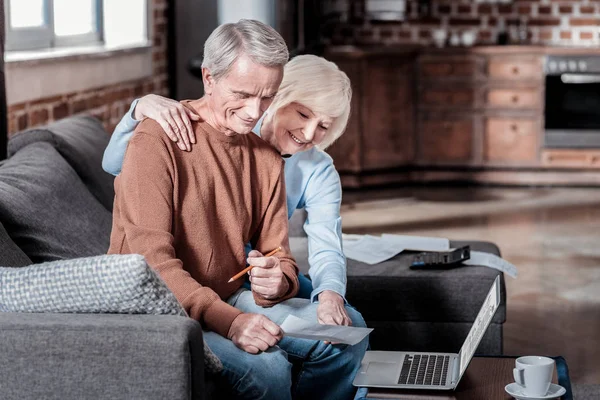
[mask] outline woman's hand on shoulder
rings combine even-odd
[[[141,98],[138,102],[134,110],[134,119],[139,120],[147,118],[154,120],[160,125],[167,135],[172,141],[177,143],[180,149],[190,151],[192,144],[196,143],[195,136],[191,121],[201,121],[201,117],[177,101],[157,95],[150,94]]]

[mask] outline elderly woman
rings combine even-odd
[[[351,320],[345,308],[346,274],[346,264],[342,249],[340,207],[342,194],[339,176],[331,159],[323,150],[333,143],[345,130],[350,112],[351,88],[349,78],[333,63],[314,55],[300,55],[288,62],[284,70],[284,77],[278,92],[262,119],[252,131],[274,147],[285,159],[285,175],[287,198],[288,218],[297,209],[305,209],[308,217],[304,226],[309,242],[309,272],[312,282],[303,278],[299,295],[318,302],[317,315],[319,323],[338,325],[351,325]],[[199,117],[179,102],[154,95],[148,95],[132,103],[130,110],[119,123],[104,154],[103,168],[114,175],[119,174],[127,145],[138,123],[146,117],[157,121],[182,150],[189,150],[195,141],[191,121],[197,121]],[[258,280],[250,277],[252,289],[260,293],[261,288]],[[243,95],[231,92],[232,97]],[[253,257],[256,253],[250,252],[248,257]]]

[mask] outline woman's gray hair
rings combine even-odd
[[[214,30],[206,41],[204,47],[204,54],[202,68],[208,68],[213,76],[217,80],[226,75],[234,62],[241,54],[245,54],[254,62],[260,65],[271,67],[283,66],[288,62],[289,54],[285,41],[275,29],[261,22],[254,20],[242,19],[236,23],[230,23],[221,25]]]

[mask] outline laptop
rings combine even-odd
[[[410,352],[386,351],[367,351],[361,363],[361,367],[352,383],[358,387],[439,390],[451,390],[456,388],[470,362],[500,303],[500,275],[495,280],[458,354],[446,353]]]

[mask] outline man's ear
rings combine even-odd
[[[214,88],[215,82],[214,76],[211,73],[208,68],[202,68],[202,78],[204,87],[204,91],[206,95],[211,95]]]

